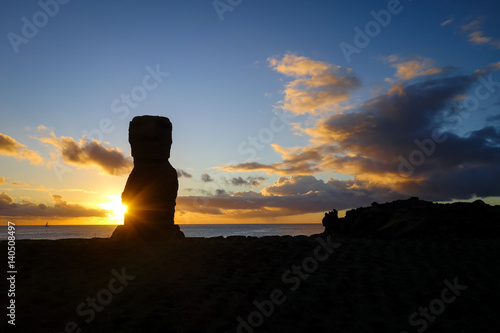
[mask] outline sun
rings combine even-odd
[[[101,208],[108,210],[108,215],[109,219],[116,223],[118,219],[119,220],[123,221],[124,217],[125,212],[126,213],[127,209],[126,205],[122,204],[120,195],[107,195],[105,196],[111,199],[111,200],[105,203],[101,204],[100,205]]]
[[[128,207],[120,202],[118,203],[113,205],[112,210],[114,214],[113,215],[122,217],[126,212]]]

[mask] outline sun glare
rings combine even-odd
[[[101,204],[100,207],[104,209],[108,210],[108,215],[109,219],[113,221],[115,223],[116,223],[118,219],[123,221],[124,215],[126,213],[127,209],[126,205],[122,204],[121,199],[121,197],[116,195],[107,195],[106,197],[110,198],[112,200],[111,201]]]

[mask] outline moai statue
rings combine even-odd
[[[117,228],[113,234],[112,238],[123,238],[138,237],[144,239],[183,239],[184,235],[178,225],[174,224],[175,207],[178,188],[178,180],[177,173],[168,160],[172,143],[172,124],[168,118],[159,116],[146,116],[134,117],[129,126],[129,140],[134,161],[134,167],[126,183],[122,196],[122,201],[127,207],[123,226]]]

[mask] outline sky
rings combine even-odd
[[[438,202],[481,200],[500,205],[500,29],[498,1],[404,0],[375,1],[205,0],[177,1],[73,1],[61,0],[22,1],[6,0],[0,6],[0,222],[23,224],[123,224],[123,209],[119,199],[133,165],[128,140],[128,124],[135,115],[162,115],[173,122],[173,143],[170,161],[180,177],[175,223],[320,223],[324,213],[335,208],[340,211],[414,196]]]

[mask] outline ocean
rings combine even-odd
[[[324,228],[321,224],[215,224],[181,224],[180,227],[186,237],[216,237],[221,236],[225,237],[230,236],[252,236],[256,237],[269,236],[281,236],[288,235],[292,236],[303,235],[309,236],[323,232]],[[48,227],[28,225],[29,226],[15,225],[15,232],[16,240],[21,240],[25,239],[38,240],[42,239],[51,240],[75,238],[81,238],[85,239],[96,238],[109,238],[116,227],[115,225],[53,225]],[[7,226],[2,226],[0,230],[0,240],[7,240]]]

